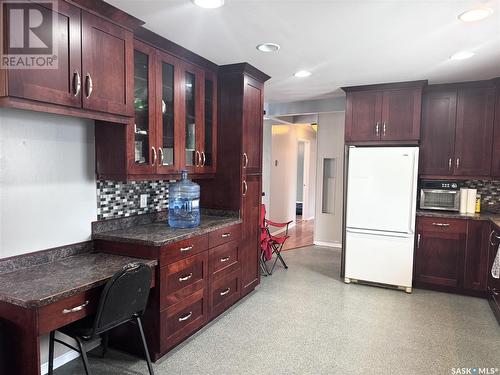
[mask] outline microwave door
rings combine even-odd
[[[425,209],[444,210],[459,211],[460,191],[449,190],[428,189],[422,189],[420,196],[420,208]]]

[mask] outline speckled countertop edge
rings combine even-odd
[[[92,237],[95,240],[102,240],[129,243],[150,246],[163,246],[193,237],[198,236],[229,226],[241,223],[241,219],[233,217],[221,217],[210,215],[202,215],[200,227],[181,229],[169,227],[167,223],[163,222],[159,222],[106,232],[94,233]]]
[[[125,265],[134,262],[140,262],[152,267],[157,266],[157,260],[152,260],[135,258],[102,253],[90,253],[82,255],[77,255],[51,262],[41,264],[0,275],[0,302],[10,303],[25,308],[34,308],[41,307],[89,290],[102,285]],[[74,276],[77,274],[80,279]]]

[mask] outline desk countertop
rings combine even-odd
[[[85,254],[67,257],[56,261],[41,264],[7,273],[0,274],[0,302],[5,302],[27,308],[31,308],[43,306],[85,291],[104,284],[111,277],[129,263],[134,262],[142,262],[152,267],[157,264],[157,260],[149,260],[99,253],[89,253]]]

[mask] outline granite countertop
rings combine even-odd
[[[500,215],[498,214],[486,212],[471,214],[462,214],[457,212],[443,211],[418,210],[417,210],[417,216],[430,217],[436,217],[456,219],[471,220],[477,220],[490,221],[498,227],[500,228]]]
[[[157,264],[157,260],[147,260],[101,253],[89,253],[81,255],[67,257],[53,262],[45,263],[7,273],[0,274],[0,301],[9,303],[28,308],[38,307],[46,305],[82,292],[104,284],[111,277],[129,263],[134,262],[142,262],[152,267]]]
[[[177,242],[185,239],[205,234],[221,228],[236,224],[241,223],[241,219],[234,217],[227,217],[208,215],[202,215],[200,226],[195,228],[180,229],[171,227],[165,222],[157,222],[144,225],[133,226],[128,228],[98,233],[93,233],[93,240],[106,240],[110,241],[131,243],[149,246],[162,246]]]

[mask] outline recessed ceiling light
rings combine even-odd
[[[450,58],[452,60],[462,60],[470,58],[475,55],[475,53],[470,51],[462,51],[452,55]]]
[[[300,78],[309,77],[312,73],[308,71],[304,70],[299,70],[301,71],[297,71],[294,75],[296,77]]]
[[[280,49],[280,45],[275,43],[265,43],[261,44],[256,46],[256,47],[259,51],[264,52],[274,52],[279,50]]]
[[[219,8],[220,7],[224,5],[224,0],[192,0],[194,4],[202,8],[211,9]]]
[[[492,14],[493,13],[493,9],[485,7],[480,7],[473,9],[469,10],[462,13],[458,16],[458,19],[464,22],[473,22],[481,20],[486,18]]]

